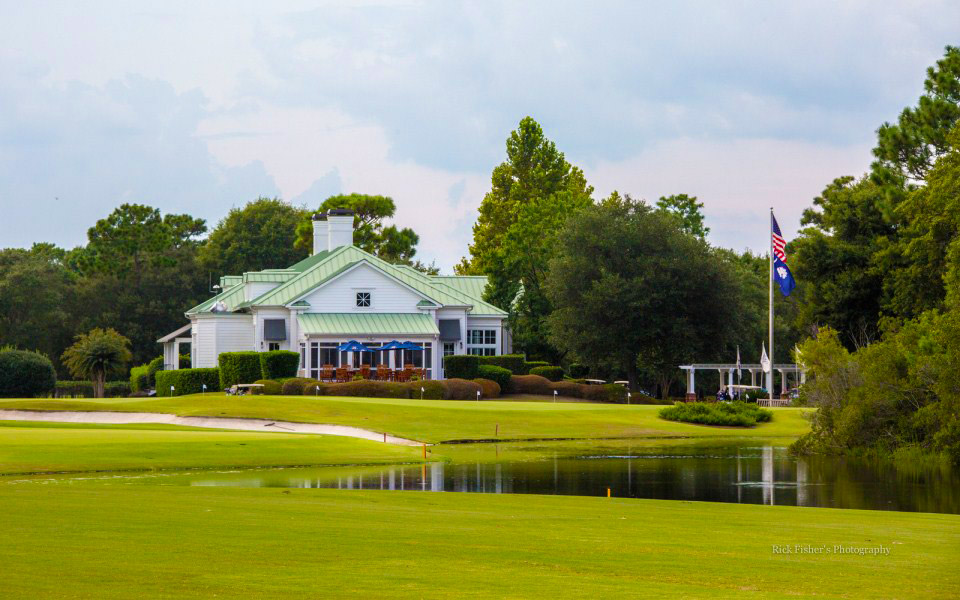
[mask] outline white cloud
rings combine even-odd
[[[870,145],[837,146],[771,139],[752,139],[718,142],[685,138],[656,144],[638,155],[622,161],[600,162],[584,170],[589,180],[595,187],[597,199],[606,196],[615,189],[652,203],[662,196],[683,193],[695,196],[704,204],[706,225],[712,229],[709,238],[714,244],[739,250],[748,248],[765,253],[768,246],[769,208],[773,207],[782,231],[789,240],[796,234],[802,212],[830,181],[842,175],[859,176],[868,169],[871,158]]]

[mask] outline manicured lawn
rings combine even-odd
[[[189,468],[257,467],[268,466],[368,464],[413,462],[421,460],[421,449],[397,446],[346,437],[226,431],[157,425],[124,425],[120,426],[10,422],[0,421],[0,474]]]
[[[323,397],[259,396],[231,397],[220,394],[208,394],[169,398],[145,399],[63,400],[41,399],[0,401],[0,408],[20,409],[137,411],[170,413],[182,416],[223,416],[265,418],[303,422],[350,425],[431,443],[450,440],[479,439],[619,438],[669,436],[700,437],[797,437],[809,430],[809,422],[803,417],[804,409],[786,408],[774,409],[774,421],[751,428],[718,428],[666,421],[657,417],[661,406],[634,406],[605,404],[497,401],[484,402]]]
[[[161,486],[0,484],[5,542],[0,546],[5,598],[68,597],[126,598],[159,596],[170,597],[538,597],[549,598],[795,596],[960,598],[960,516],[946,515],[575,497],[286,489],[165,487]],[[841,545],[892,548],[889,556],[773,554],[773,544]]]

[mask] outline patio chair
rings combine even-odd
[[[392,370],[386,365],[378,365],[376,371],[376,379],[383,381],[389,381],[392,377]]]
[[[332,381],[334,378],[334,367],[328,364],[322,366],[322,370],[320,379],[323,381]]]
[[[336,369],[336,382],[346,382],[350,381],[350,375],[348,367],[340,367]]]
[[[361,365],[359,372],[361,376],[365,379],[370,379],[371,373],[371,369],[369,365]]]
[[[403,367],[405,371],[411,371],[415,368],[414,364],[410,363],[404,364],[404,367]]]

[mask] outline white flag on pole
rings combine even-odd
[[[760,362],[763,372],[767,373],[771,372],[771,367],[770,360],[766,352],[765,347],[762,343],[762,353]]]

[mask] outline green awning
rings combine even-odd
[[[395,337],[418,335],[438,335],[439,331],[433,318],[425,314],[401,313],[306,313],[297,316],[301,332],[308,335],[341,335],[357,337],[375,335]]]

